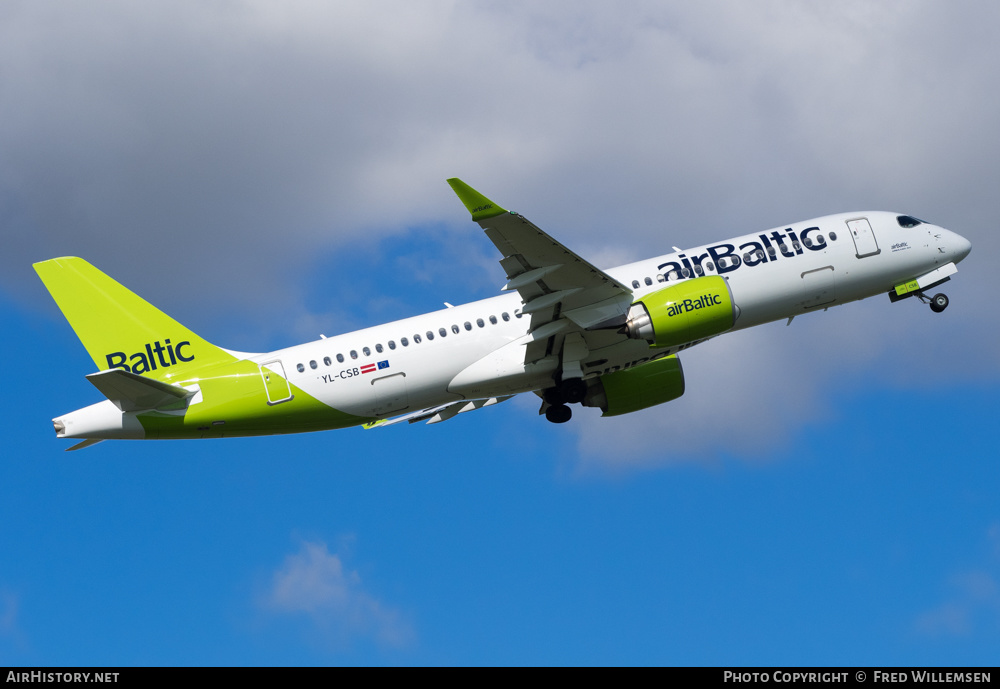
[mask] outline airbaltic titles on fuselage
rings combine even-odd
[[[188,341],[184,341],[172,346],[170,339],[166,339],[162,345],[159,341],[145,344],[145,350],[127,356],[124,352],[115,352],[106,354],[108,369],[118,368],[137,374],[141,374],[157,370],[158,366],[164,368],[175,365],[179,362],[189,362],[195,359],[195,355],[186,356],[182,350],[192,344]]]
[[[804,253],[803,247],[811,251],[821,251],[827,249],[827,242],[822,233],[811,237],[822,230],[818,227],[809,227],[801,232],[801,238],[790,228],[783,231],[775,230],[768,234],[762,233],[753,240],[745,242],[739,246],[726,242],[707,247],[704,252],[690,257],[682,253],[676,255],[678,260],[661,263],[657,268],[663,275],[675,271],[679,275],[689,276],[704,273],[702,262],[710,258],[719,274],[729,273],[745,265],[751,267],[778,260],[779,255],[786,258],[793,258]],[[700,270],[696,270],[694,266],[698,266]]]

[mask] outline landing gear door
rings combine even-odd
[[[856,247],[857,257],[862,258],[880,253],[874,233],[867,218],[859,218],[847,221],[847,225],[850,231]]]
[[[285,376],[283,366],[280,360],[265,362],[259,365],[260,372],[264,385],[267,396],[267,401],[268,405],[275,405],[292,399],[292,395],[289,384]]]

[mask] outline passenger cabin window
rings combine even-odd
[[[510,316],[507,312],[503,312],[501,315],[502,320],[506,322],[510,320]]]
[[[471,331],[472,330],[472,326],[470,322],[466,321],[464,324],[464,326],[467,331]]]
[[[458,325],[453,324],[451,327],[452,331],[455,335],[460,333],[460,329]]]
[[[369,347],[365,346],[362,351],[367,358],[371,355],[371,351]]]
[[[832,231],[828,235],[831,241],[835,241],[837,240],[837,236],[836,232]]]
[[[706,269],[709,271],[714,271],[714,266],[713,262],[709,261],[708,260],[705,264]]]
[[[310,360],[309,364],[311,369],[315,369],[314,370],[318,368],[318,363],[314,360]]]
[[[401,337],[401,342],[402,346],[407,347],[409,344],[409,340],[405,337]]]
[[[422,342],[421,336],[419,334],[415,334],[413,338],[414,344],[418,344]]]
[[[694,269],[695,273],[699,276],[701,276],[704,274],[704,270],[700,264],[696,264],[694,265]]]
[[[491,324],[495,325],[499,322],[498,321],[495,315],[489,315],[489,320]]]
[[[343,354],[339,352],[336,356],[336,358],[339,363],[343,363],[345,359]]]
[[[441,337],[446,337],[447,333],[446,329],[442,327],[440,327],[438,332]]]
[[[375,351],[378,353],[382,353],[383,351],[383,346],[379,343],[377,343],[375,347]]]
[[[638,289],[640,286],[640,284],[638,280],[634,280],[633,279],[632,284],[633,289]]]
[[[658,283],[666,282],[666,278],[663,274],[659,273],[656,275],[656,279]]]
[[[300,371],[300,373],[304,372],[305,368],[305,367],[302,363],[298,363],[296,367],[299,373]]]
[[[323,360],[325,365],[328,366],[332,365],[332,362],[331,358],[327,356]]]
[[[486,325],[482,318],[476,319],[476,323],[478,327],[482,328]]]
[[[428,330],[427,332],[426,330],[426,336],[428,340],[428,341],[432,341],[434,339],[434,335],[433,331]]]
[[[653,283],[652,284],[652,279],[649,277],[645,277],[644,280],[645,285],[647,286],[651,286]]]
[[[906,228],[912,228],[924,223],[924,221],[911,216],[906,215],[897,216],[897,222],[901,227]]]

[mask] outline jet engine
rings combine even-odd
[[[591,383],[582,405],[601,408],[604,416],[614,416],[633,412],[673,400],[683,395],[685,387],[683,372],[680,361],[674,354],[642,365],[601,376],[595,383]]]
[[[727,281],[722,276],[703,276],[663,288],[645,296],[630,307],[623,331],[629,338],[647,340],[653,347],[670,347],[702,340],[722,333],[733,327],[738,312]]]

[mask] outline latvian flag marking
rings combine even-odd
[[[369,364],[361,365],[360,369],[361,373],[365,374],[377,371],[375,362]]]

